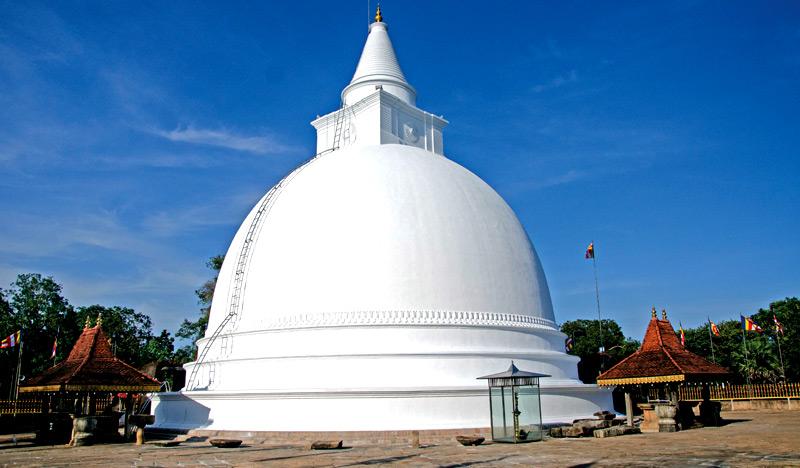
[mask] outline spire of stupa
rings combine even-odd
[[[384,21],[379,5],[375,17],[375,21],[369,26],[369,33],[354,75],[350,83],[342,92],[342,100],[347,104],[351,104],[374,92],[379,86],[386,91],[394,95],[410,105],[415,105],[416,93],[413,87],[407,82],[398,62],[393,46],[388,34],[388,26]]]
[[[359,61],[352,79],[342,92],[342,107],[311,122],[317,131],[317,154],[322,154],[347,147],[389,144],[400,144],[414,146],[443,156],[442,130],[447,123],[442,116],[437,116],[416,107],[416,92],[406,79],[398,62],[381,9],[378,7]]]

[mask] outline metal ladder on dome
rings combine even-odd
[[[343,103],[335,118],[333,144],[331,148],[317,154],[293,170],[269,191],[262,201],[249,227],[237,260],[234,276],[234,287],[230,299],[228,313],[208,339],[199,353],[189,378],[186,382],[185,389],[193,388],[199,371],[206,359],[214,343],[222,334],[228,324],[232,321],[238,320],[240,303],[245,283],[246,267],[249,261],[253,242],[262,220],[271,209],[274,203],[284,186],[313,161],[320,156],[339,149],[343,131],[343,125],[347,111],[354,112],[353,108]],[[223,336],[221,349],[222,353],[226,353],[229,347],[229,340],[227,336]],[[216,371],[212,365],[209,369],[209,386],[213,383]]]
[[[334,126],[334,135],[331,150],[332,151],[339,149],[340,144],[343,131],[343,127],[344,117],[346,111],[346,107],[343,103],[340,110],[335,117]]]
[[[228,324],[234,321],[234,324],[239,317],[242,295],[244,291],[246,270],[256,236],[261,226],[261,222],[270,211],[285,185],[323,153],[317,154],[296,168],[285,177],[268,192],[267,195],[264,197],[253,218],[244,239],[241,250],[239,252],[234,272],[233,290],[230,297],[228,313],[208,339],[198,354],[195,364],[185,386],[186,389],[192,389],[194,387],[199,370],[204,364],[213,345],[219,337],[222,336],[221,352],[227,352],[229,346],[228,336],[222,336],[223,332]],[[209,385],[212,383],[216,372],[213,366],[209,369]]]
[[[317,156],[338,150],[340,148],[343,135],[345,133],[344,126],[344,122],[347,114],[349,111],[354,118],[355,114],[355,110],[354,109],[355,105],[349,106],[344,103],[342,103],[340,108],[334,118],[334,134],[331,147],[318,153]]]

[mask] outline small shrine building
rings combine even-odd
[[[159,381],[117,358],[112,351],[109,338],[102,328],[102,317],[98,316],[95,326],[91,328],[88,319],[82,332],[66,359],[25,382],[19,388],[20,394],[38,395],[42,402],[42,413],[47,413],[57,420],[59,415],[77,420],[82,417],[107,418],[109,431],[115,432],[120,417],[124,412],[127,431],[129,417],[134,413],[134,395],[159,391],[161,385]],[[123,411],[117,411],[121,405]]]
[[[710,425],[719,420],[719,409],[713,410],[714,405],[709,400],[708,383],[726,379],[731,375],[728,369],[690,351],[683,346],[673,327],[667,318],[666,311],[662,311],[662,318],[658,319],[654,307],[650,321],[641,345],[638,350],[598,376],[597,384],[601,386],[612,386],[621,387],[625,392],[626,411],[631,425],[632,411],[631,393],[642,393],[643,389],[655,388],[659,395],[658,400],[674,408],[663,413],[672,412],[687,416],[691,408],[679,408],[678,387],[682,384],[691,383],[703,386],[703,403],[700,408],[701,420]],[[638,406],[644,410],[646,420],[648,409],[653,410],[649,401]]]

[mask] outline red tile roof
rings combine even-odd
[[[712,362],[684,348],[669,321],[665,317],[662,321],[653,316],[649,324],[640,349],[600,375],[597,381],[599,385],[617,385],[651,383],[677,381],[719,380],[726,377],[731,373],[727,369]]]
[[[99,324],[92,328],[85,328],[72,349],[67,359],[46,370],[41,374],[30,379],[20,386],[20,392],[55,391],[98,391],[143,392],[159,391],[160,384],[157,380],[127,364],[114,356],[107,336]]]

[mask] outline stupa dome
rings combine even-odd
[[[554,317],[544,272],[523,227],[505,201],[481,179],[451,160],[414,147],[395,144],[351,147],[314,159],[284,183],[263,220],[251,249],[237,332],[319,324],[358,325],[361,320],[371,323],[399,324],[423,312],[432,323],[446,324],[515,322],[553,328]],[[226,294],[231,290],[237,255],[261,204],[260,200],[245,220],[230,247],[217,286],[208,330],[214,330],[227,313]]]

